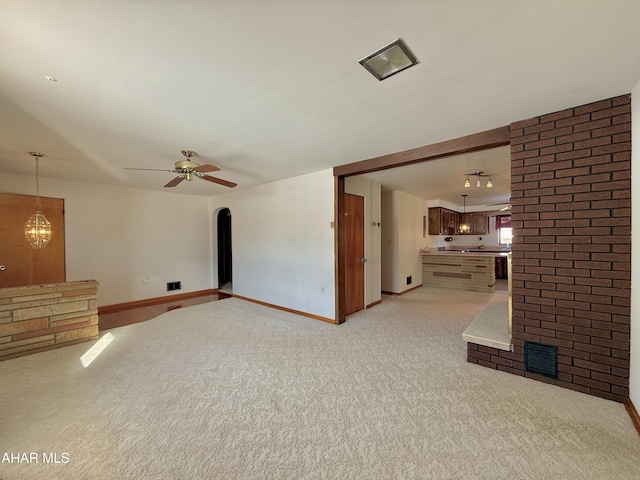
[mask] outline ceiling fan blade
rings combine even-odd
[[[201,165],[194,168],[192,169],[195,171],[203,173],[208,172],[218,171],[221,170],[217,167],[213,165],[207,164],[203,164],[205,165]]]
[[[131,170],[150,171],[155,171],[170,172],[174,172],[174,170],[158,169],[139,168],[136,168],[126,167],[123,169]]]
[[[199,176],[199,177],[205,180],[231,188],[235,187],[238,184],[228,181],[215,177],[203,174]]]
[[[163,186],[166,187],[174,187],[183,181],[186,178],[183,176],[178,176]]]

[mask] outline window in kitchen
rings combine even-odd
[[[500,245],[510,245],[512,242],[512,238],[511,215],[502,215],[496,217],[496,229],[498,233],[499,241]]]

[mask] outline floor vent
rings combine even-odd
[[[557,366],[557,347],[540,343],[525,341],[524,348],[524,353],[525,371],[556,379],[558,375]]]

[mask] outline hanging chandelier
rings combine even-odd
[[[463,219],[464,219],[461,223],[459,229],[460,233],[466,234],[465,233],[470,233],[471,228],[470,224],[466,223],[465,224],[466,216],[466,200],[467,194],[462,194],[464,204],[463,209]]]
[[[477,171],[469,174],[465,174],[466,179],[464,185],[465,188],[469,188],[471,185],[469,178],[471,176],[477,176],[476,187],[481,187],[481,177],[488,177],[489,179],[486,185],[487,188],[493,188],[492,179],[492,175],[486,174],[482,171]]]
[[[51,238],[52,232],[52,228],[50,223],[41,211],[39,191],[39,159],[45,155],[37,152],[28,152],[32,156],[36,158],[36,172],[35,176],[36,180],[36,212],[30,216],[25,225],[25,238],[30,245],[35,249],[40,249],[45,247]]]

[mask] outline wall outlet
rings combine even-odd
[[[173,282],[167,282],[167,291],[171,291],[180,290],[181,288],[181,283],[180,281],[177,281]]]
[[[412,281],[412,276],[407,276],[406,280],[406,284],[408,285],[411,285]]]

